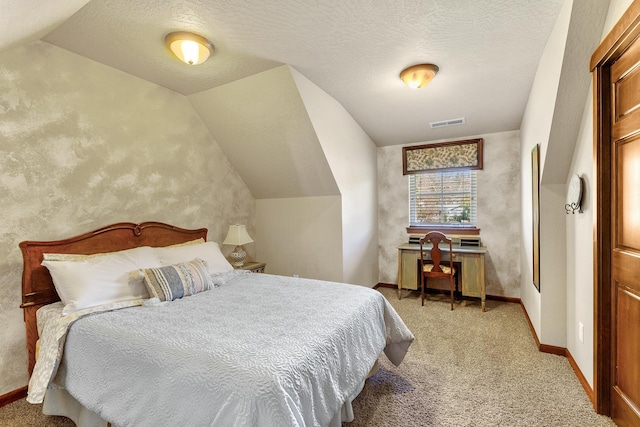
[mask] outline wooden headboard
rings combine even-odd
[[[107,226],[97,230],[63,240],[49,241],[24,241],[19,244],[23,255],[22,298],[22,303],[20,307],[24,309],[24,318],[26,325],[26,342],[28,357],[28,371],[31,376],[35,363],[35,352],[38,335],[36,317],[36,310],[43,306],[60,300],[54,286],[48,270],[41,265],[44,253],[59,253],[92,254],[118,251],[143,246],[159,247],[182,243],[200,238],[206,239],[208,229],[204,228],[189,230],[158,222],[144,222],[139,224],[124,222]]]

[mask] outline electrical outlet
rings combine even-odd
[[[584,325],[580,322],[579,321],[579,326],[578,333],[580,342],[584,342]]]

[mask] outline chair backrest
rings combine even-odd
[[[430,256],[434,266],[430,273],[435,273],[435,275],[441,275],[445,274],[441,268],[442,260],[442,251],[440,248],[440,242],[448,243],[449,258],[448,263],[450,268],[453,269],[453,259],[452,240],[442,233],[437,231],[431,231],[419,240],[420,246],[421,267],[425,264],[423,246],[424,244],[431,243],[432,247],[430,250]]]

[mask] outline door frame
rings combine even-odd
[[[594,52],[591,57],[590,68],[593,74],[594,170],[595,183],[594,206],[594,365],[594,407],[599,414],[610,415],[611,405],[611,392],[613,369],[612,351],[611,284],[612,227],[611,208],[612,199],[611,190],[612,178],[611,174],[612,146],[610,142],[612,119],[610,68],[612,64],[636,38],[640,36],[640,0],[634,0],[627,10]]]

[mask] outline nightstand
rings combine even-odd
[[[245,262],[243,266],[241,267],[233,267],[239,270],[248,270],[252,272],[253,273],[264,273],[264,268],[265,270],[266,263],[262,262]]]

